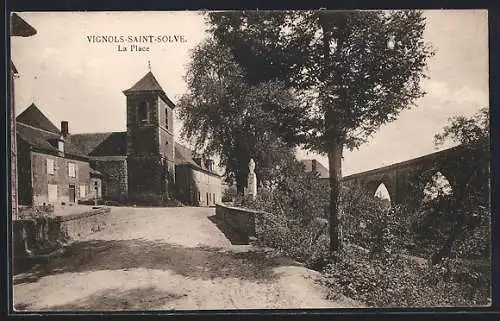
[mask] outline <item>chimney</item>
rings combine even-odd
[[[312,166],[311,171],[314,173],[318,172],[317,171],[317,163],[315,162],[317,162],[314,158],[311,163],[311,168]]]
[[[68,125],[68,121],[61,121],[61,134],[63,137],[67,137],[69,133]]]

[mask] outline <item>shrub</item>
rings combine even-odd
[[[236,204],[269,213],[260,224],[261,230],[257,238],[260,244],[274,248],[298,261],[305,263],[307,266],[319,269],[325,264],[328,251],[328,239],[326,235],[326,226],[318,223],[315,218],[325,217],[325,210],[328,205],[328,189],[325,189],[325,184],[319,180],[315,173],[306,173],[301,165],[294,161],[281,169],[281,174],[273,186],[260,189],[255,200],[246,197],[236,200]]]
[[[342,260],[330,264],[324,269],[325,283],[329,290],[329,298],[336,299],[341,294],[375,307],[418,307],[487,305],[490,295],[490,274],[472,270],[462,262],[453,260],[445,260],[439,265],[421,265],[407,256],[395,255],[374,258],[354,247],[348,247],[342,255]]]
[[[363,190],[356,188],[348,188],[346,187],[342,189],[341,198],[341,205],[343,213],[341,221],[344,242],[348,244],[355,244],[367,249],[374,255],[379,255],[385,253],[393,253],[405,250],[410,243],[410,239],[409,234],[410,224],[408,212],[404,207],[398,206],[390,207],[386,200],[383,200],[368,194]]]
[[[233,202],[237,197],[237,191],[236,186],[232,185],[234,186],[228,186],[228,187],[224,189],[223,193],[222,198],[221,197],[222,202]]]

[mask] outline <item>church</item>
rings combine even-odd
[[[213,160],[204,158],[188,148],[176,142],[173,127],[174,103],[169,99],[151,71],[129,89],[125,90],[127,123],[125,132],[111,132],[70,134],[68,121],[62,121],[60,130],[45,117],[38,107],[33,104],[16,118],[18,133],[18,152],[24,153],[18,160],[19,171],[23,173],[18,180],[23,203],[27,205],[50,203],[74,203],[94,198],[125,203],[148,204],[165,204],[170,200],[175,199],[187,205],[200,206],[212,206],[221,199],[221,176],[213,169]],[[54,173],[59,167],[48,169],[46,164],[63,164],[63,167],[72,166],[73,171],[62,169],[60,173]],[[34,169],[41,172],[33,175]],[[66,146],[66,152],[60,149]],[[71,183],[73,179],[78,183]]]

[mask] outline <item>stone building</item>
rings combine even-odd
[[[57,205],[74,204],[81,200],[86,200],[92,197],[90,190],[90,169],[88,157],[84,154],[69,140],[68,123],[63,121],[59,130],[33,103],[16,118],[17,152],[17,166],[18,200],[20,205],[34,205],[53,204]]]
[[[221,177],[213,169],[212,160],[199,158],[187,148],[175,142],[173,123],[174,104],[168,97],[152,73],[149,72],[129,89],[124,91],[126,98],[127,132],[119,132],[71,134],[71,142],[80,148],[89,158],[91,166],[102,174],[102,198],[112,200],[138,202],[152,202],[165,201],[172,197],[176,198],[188,205],[207,206],[214,205],[221,197]]]
[[[175,174],[177,193],[179,200],[186,204],[201,206],[212,206],[221,201],[222,193],[222,188],[221,177],[213,171],[213,161],[209,159],[203,159],[193,154],[193,151],[180,144],[176,144],[175,148],[176,158],[176,167]]]

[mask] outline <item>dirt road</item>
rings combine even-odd
[[[65,255],[22,275],[15,276],[14,287],[14,306],[19,310],[169,310],[323,308],[356,307],[360,305],[347,299],[334,302],[325,299],[326,291],[315,281],[320,275],[284,258],[271,257],[263,251],[242,245],[233,246],[224,235],[208,217],[215,215],[214,209],[185,207],[181,208],[113,208],[106,228],[71,245]]]

